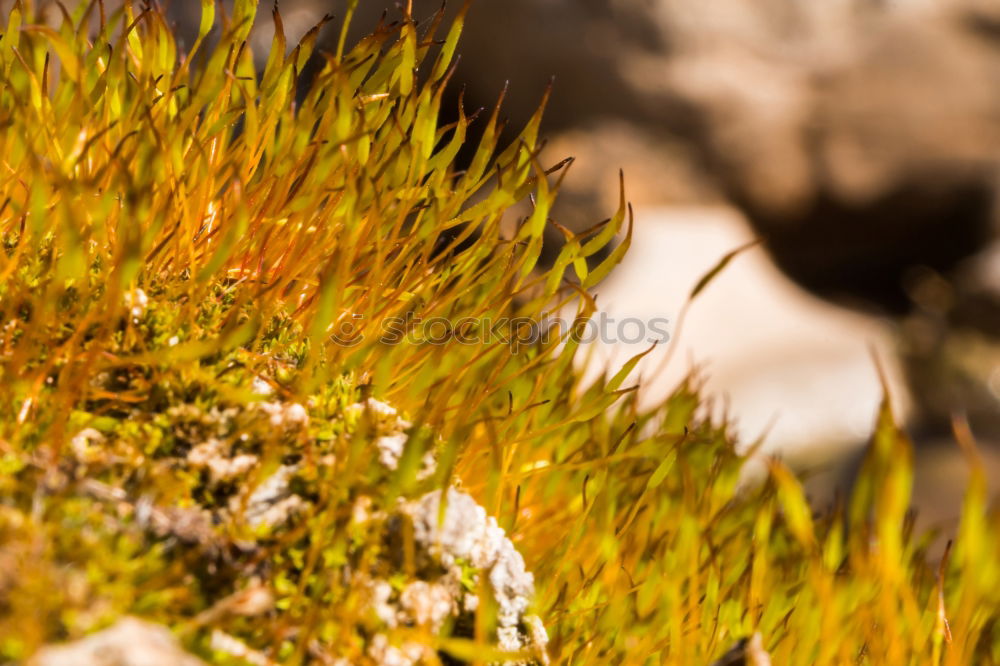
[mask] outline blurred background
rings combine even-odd
[[[463,87],[467,110],[493,106],[507,80],[511,84],[503,106],[512,140],[554,80],[544,124],[546,164],[576,157],[553,217],[570,228],[584,229],[606,217],[616,208],[619,167],[625,170],[627,193],[636,210],[634,245],[621,268],[598,289],[598,303],[613,317],[669,317],[675,350],[665,370],[660,348],[638,369],[649,403],[662,398],[693,370],[709,398],[708,409],[729,420],[744,443],[764,438],[764,453],[780,455],[809,473],[811,494],[818,504],[847,487],[883,395],[877,364],[882,367],[896,410],[914,439],[917,455],[916,499],[922,524],[949,524],[958,514],[967,467],[951,431],[954,416],[969,420],[995,494],[1000,476],[1000,246],[997,199],[1000,159],[1000,3],[989,0],[476,0],[469,14],[447,109],[455,109]],[[326,13],[342,18],[347,0],[280,0],[281,16],[291,45]],[[680,331],[676,323],[692,287],[724,254],[756,237],[764,243],[738,257],[693,304]],[[352,27],[355,38],[372,29],[384,12],[387,21],[401,20],[404,9],[381,0],[360,0]],[[164,3],[187,34],[195,33],[201,7],[197,0]],[[251,46],[265,60],[274,30],[264,1]],[[618,363],[648,346],[645,342],[601,348],[593,364]],[[412,0],[412,17],[429,23],[441,0]],[[336,20],[321,33],[320,42],[331,49],[340,25]]]

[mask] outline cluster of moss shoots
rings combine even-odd
[[[95,0],[47,25],[27,3],[14,3],[0,41],[0,663],[26,659],[44,645],[80,638],[130,614],[170,627],[190,652],[214,663],[242,663],[238,656],[213,653],[209,635],[218,629],[278,663],[323,663],[318,654],[365,664],[372,632],[427,645],[446,663],[531,659],[498,653],[489,603],[484,603],[469,626],[379,628],[366,595],[343,572],[383,566],[384,535],[358,527],[356,507],[376,514],[433,489],[461,484],[503,527],[536,577],[533,610],[548,630],[548,655],[557,663],[705,664],[756,632],[775,664],[1000,664],[1000,517],[987,506],[985,479],[968,444],[972,476],[953,546],[936,562],[926,556],[933,537],[912,530],[910,445],[884,407],[854,491],[839,507],[814,515],[795,475],[775,460],[762,484],[740,485],[744,462],[724,424],[703,419],[690,383],[654,409],[640,410],[628,378],[637,358],[590,387],[581,385],[574,335],[529,344],[393,341],[368,334],[389,318],[533,318],[574,307],[580,324],[596,310],[588,290],[619,262],[629,240],[600,255],[631,223],[625,199],[611,219],[578,236],[569,232],[553,266],[537,263],[564,165],[541,165],[538,112],[509,147],[498,147],[498,109],[441,126],[439,116],[463,19],[415,22],[406,9],[348,50],[345,25],[307,92],[296,87],[319,28],[289,49],[275,8],[275,38],[261,73],[246,42],[258,8],[253,0],[238,0],[230,17],[203,0],[199,39],[183,54],[160,9],[126,3],[114,13]],[[253,522],[233,503],[289,462],[297,465],[296,493],[309,500],[280,525]],[[348,407],[371,397],[392,405],[413,424],[395,469],[380,465],[371,434]],[[208,436],[253,458],[237,478],[219,483],[181,461]],[[256,405],[266,399],[308,410],[299,428],[276,427]],[[249,588],[266,590],[268,608],[240,612]],[[349,319],[354,336],[349,345],[331,335]],[[436,462],[430,475],[420,472],[428,451]],[[512,221],[514,205],[529,206],[527,215]],[[455,159],[475,136],[460,170]],[[184,522],[190,512],[216,520]]]

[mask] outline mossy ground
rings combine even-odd
[[[232,17],[216,16],[214,1],[204,0],[201,39],[183,54],[156,6],[106,11],[101,2],[83,3],[56,28],[34,22],[31,3],[17,3],[0,37],[0,446],[0,662],[23,661],[45,644],[81,637],[130,613],[171,627],[190,651],[217,664],[242,662],[211,647],[217,630],[280,663],[371,660],[374,636],[428,646],[427,659],[496,660],[497,612],[486,593],[473,616],[438,627],[384,626],[363,576],[384,577],[401,590],[420,567],[393,554],[413,548],[404,528],[396,548],[363,516],[388,515],[429,491],[458,484],[496,518],[535,575],[533,608],[548,630],[548,656],[560,663],[707,663],[757,631],[775,663],[1000,664],[1000,516],[988,507],[971,437],[961,437],[974,471],[954,545],[940,564],[927,562],[928,538],[911,533],[909,443],[884,409],[853,496],[830,514],[814,516],[793,473],[776,461],[758,487],[738,488],[743,459],[724,426],[698,417],[698,395],[687,385],[654,410],[639,411],[627,367],[591,387],[582,387],[573,360],[579,346],[567,330],[559,341],[463,344],[457,337],[384,339],[388,321],[529,318],[575,306],[581,322],[595,310],[588,290],[620,261],[629,237],[595,266],[587,263],[631,223],[625,199],[611,219],[567,240],[551,268],[537,265],[549,210],[565,168],[540,164],[537,116],[510,147],[497,149],[499,114],[487,112],[477,119],[478,148],[463,169],[454,161],[470,134],[470,116],[442,128],[437,120],[462,24],[415,23],[407,13],[349,49],[342,40],[298,104],[296,82],[317,38],[315,30],[289,52],[279,28],[264,72],[256,72],[245,41],[258,7],[240,0]],[[405,444],[393,470],[379,456],[380,423],[355,406],[371,398],[392,405],[405,421]],[[461,563],[464,586],[482,585],[486,574]],[[508,210],[530,198],[530,213],[512,225]]]

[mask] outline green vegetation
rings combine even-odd
[[[925,558],[929,539],[912,533],[907,513],[911,475],[909,443],[884,410],[854,495],[833,515],[813,516],[795,476],[775,461],[764,484],[740,490],[741,458],[724,426],[697,417],[698,395],[687,386],[653,411],[639,411],[627,366],[591,388],[579,385],[573,337],[534,343],[389,340],[379,333],[392,321],[530,318],[574,306],[582,323],[596,308],[587,291],[621,259],[629,237],[596,266],[586,262],[630,224],[625,200],[610,220],[568,240],[550,269],[537,264],[542,237],[564,168],[539,164],[538,114],[508,148],[497,148],[498,111],[477,119],[478,147],[465,170],[454,166],[472,119],[439,127],[440,106],[462,24],[418,26],[408,17],[332,54],[301,103],[295,104],[297,75],[312,52],[317,30],[289,52],[279,26],[264,72],[256,72],[246,40],[257,9],[253,1],[237,0],[233,17],[216,17],[213,0],[202,0],[201,39],[183,56],[159,10],[126,7],[106,16],[102,2],[84,3],[55,28],[36,22],[28,4],[16,3],[0,40],[0,663],[24,660],[44,645],[79,638],[130,614],[170,627],[189,651],[213,663],[245,663],[231,644],[282,663],[375,663],[390,645],[409,646],[421,660],[502,661],[501,647],[518,647],[518,659],[543,661],[535,614],[548,632],[547,653],[555,663],[704,664],[758,631],[775,664],[1000,664],[1000,516],[986,506],[985,485],[971,442],[963,437],[974,472],[955,545],[939,566]],[[470,495],[508,534],[489,552],[438,548],[452,509],[476,513]],[[433,583],[464,603],[428,620],[411,605],[403,619],[387,617],[384,608]],[[513,543],[536,583],[531,607],[510,609],[526,588],[491,583],[501,561],[519,577]],[[527,217],[514,222],[509,210],[530,199]],[[431,491],[451,486],[446,509]]]

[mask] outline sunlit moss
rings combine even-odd
[[[843,513],[814,517],[793,474],[776,462],[760,487],[737,489],[743,462],[725,428],[699,418],[697,394],[685,386],[655,410],[640,411],[625,370],[589,388],[579,385],[573,337],[530,344],[386,341],[378,334],[392,320],[529,317],[574,305],[581,319],[594,312],[588,290],[620,260],[629,238],[594,268],[586,263],[630,225],[625,199],[609,221],[567,242],[551,269],[537,263],[561,169],[540,165],[537,115],[508,148],[497,149],[498,111],[440,127],[438,115],[462,23],[416,25],[409,16],[324,59],[325,65],[299,104],[295,81],[314,48],[315,31],[289,52],[279,27],[264,72],[256,72],[246,39],[257,8],[245,0],[226,19],[204,0],[201,39],[182,57],[159,10],[126,6],[105,16],[100,2],[84,3],[56,29],[37,23],[27,2],[15,4],[0,39],[0,661],[24,659],[48,643],[77,638],[131,614],[171,627],[188,650],[216,663],[241,663],[225,646],[239,645],[283,663],[373,660],[390,645],[424,646],[423,656],[498,662],[498,603],[473,560],[453,553],[457,594],[477,595],[482,606],[421,627],[412,617],[394,628],[379,614],[373,590],[399,597],[408,589],[439,594],[425,579],[439,574],[440,561],[414,556],[411,508],[449,486],[469,512],[477,501],[520,553],[536,584],[531,608],[549,635],[548,656],[563,663],[707,663],[751,635],[779,663],[1000,663],[1000,531],[977,466],[951,556],[938,568],[908,526],[909,443],[884,413],[854,495]],[[454,161],[471,134],[480,142],[463,170]],[[511,225],[511,208],[530,197],[527,217]],[[507,635],[539,630],[507,622]]]

